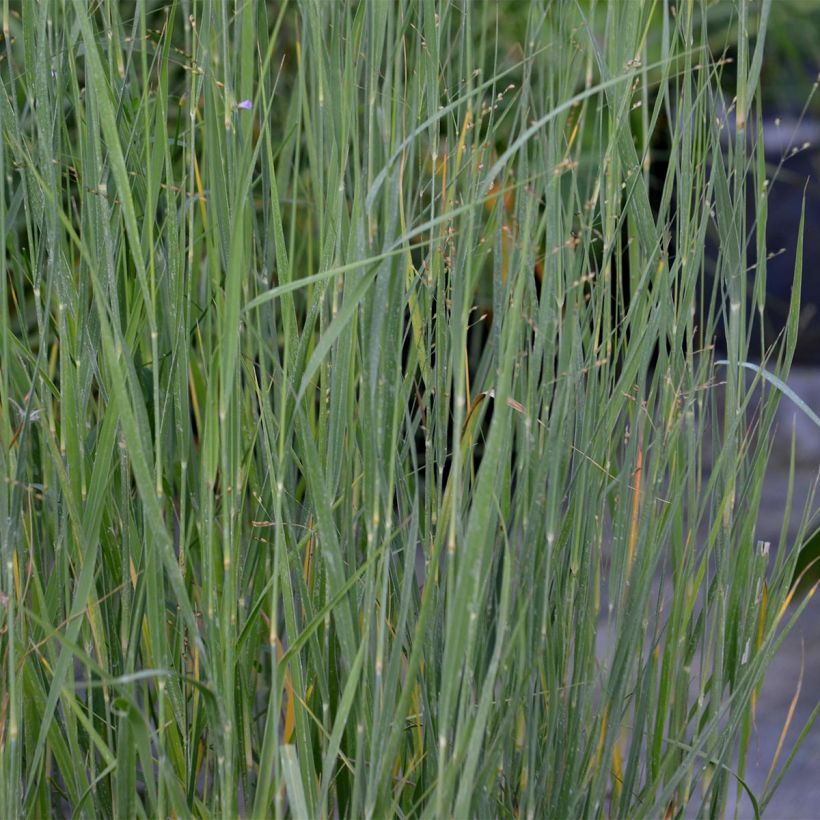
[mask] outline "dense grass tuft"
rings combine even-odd
[[[769,662],[800,607],[787,607],[797,552],[784,538],[770,550],[755,535],[774,412],[795,347],[799,304],[793,298],[788,329],[759,369],[745,366],[755,327],[744,306],[762,306],[765,293],[766,174],[755,112],[769,3],[739,3],[730,16],[695,3],[299,2],[66,3],[4,3],[0,98],[0,290],[0,661],[0,816],[618,817],[716,816],[733,796],[763,808],[772,793],[745,794],[743,776],[757,693]],[[750,246],[761,261],[753,280],[746,275]]]

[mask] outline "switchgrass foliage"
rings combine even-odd
[[[799,608],[788,604],[795,545],[757,543],[756,523],[774,416],[796,338],[797,296],[787,330],[760,370],[745,367],[754,312],[765,302],[766,181],[755,108],[769,4],[741,2],[710,31],[706,3],[300,2],[6,3],[0,76],[1,372],[0,816],[151,816],[665,817],[720,814],[730,797],[762,809],[772,793],[746,794],[743,777],[758,691],[768,664]]]

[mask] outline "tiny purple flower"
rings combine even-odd
[[[246,110],[250,110],[253,108],[253,104],[250,99],[246,99],[236,104],[238,109]]]

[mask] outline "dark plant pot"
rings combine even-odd
[[[763,318],[763,346],[767,347],[775,342],[786,326],[793,287],[801,214],[805,203],[805,222],[803,248],[801,303],[798,338],[794,361],[800,364],[820,364],[820,276],[817,271],[820,260],[820,121],[787,121],[766,121],[763,128],[769,186],[766,245],[769,257],[766,261],[766,306]],[[746,307],[753,326],[750,354],[759,359],[764,352],[761,348],[759,318],[753,304]],[[749,285],[750,300],[757,262],[753,238],[748,245]],[[751,235],[754,207],[751,200],[748,205],[748,228]],[[750,184],[749,199],[756,193]],[[723,339],[718,338],[718,347],[722,346]]]

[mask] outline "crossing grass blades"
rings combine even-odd
[[[758,692],[768,665],[805,599],[789,596],[799,542],[759,547],[756,523],[779,389],[748,367],[747,241],[765,226],[766,200],[755,104],[770,3],[740,3],[714,27],[705,3],[256,2],[5,3],[0,96],[0,289],[0,662],[0,816],[665,817],[721,815],[731,797],[757,813],[773,792],[750,793],[744,780]],[[799,305],[794,300],[787,328],[761,367],[783,380],[794,349]],[[706,230],[720,237],[712,287],[703,279]],[[729,85],[715,32],[737,49]],[[719,366],[711,346],[723,312],[727,350]],[[715,437],[713,469],[702,467],[707,424]],[[668,130],[668,152],[660,159],[652,144],[660,128]],[[754,222],[741,206],[750,187],[758,193]]]

